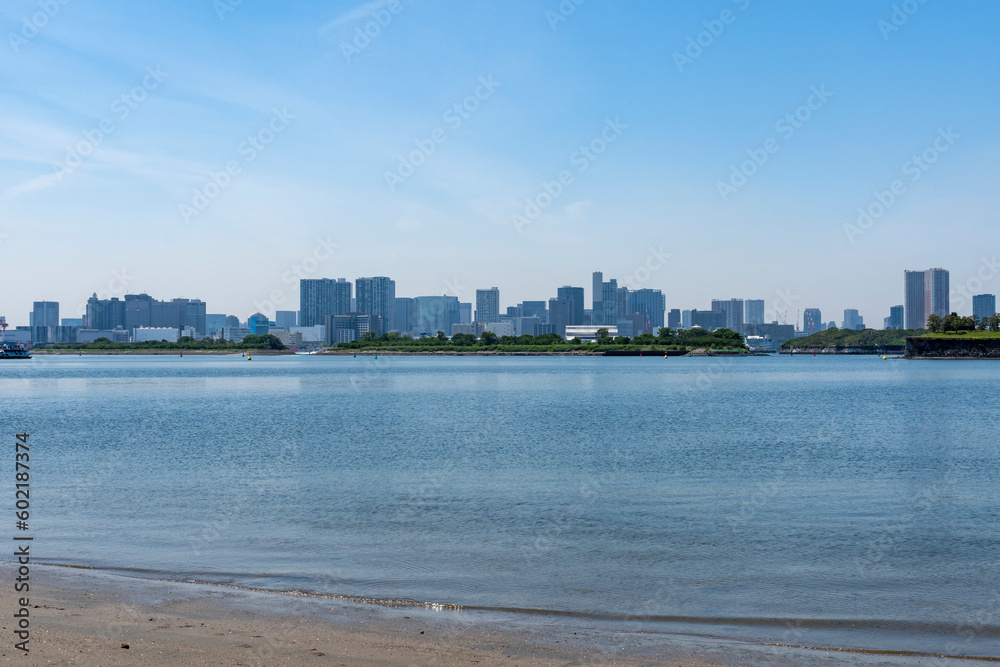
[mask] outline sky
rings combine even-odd
[[[819,0],[815,2],[740,0],[602,2],[598,0],[330,1],[175,0],[154,4],[117,0],[7,0],[0,8],[0,252],[7,278],[0,311],[13,324],[26,324],[33,300],[60,301],[62,317],[78,317],[88,296],[146,292],[159,299],[202,298],[212,314],[298,309],[298,278],[391,276],[399,297],[448,294],[473,302],[476,288],[500,287],[501,306],[551,298],[562,285],[584,286],[588,303],[593,270],[631,287],[663,289],[668,308],[709,309],[711,298],[765,299],[768,319],[801,323],[801,311],[814,306],[839,325],[845,308],[858,308],[868,325],[880,327],[891,306],[903,302],[903,271],[941,267],[951,270],[952,310],[971,313],[971,293],[999,293],[1000,182],[1000,4],[979,0]]]

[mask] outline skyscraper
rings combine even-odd
[[[996,297],[992,294],[973,295],[973,315],[981,318],[989,317],[997,313],[996,306]]]
[[[500,301],[499,290],[496,286],[489,289],[476,289],[476,302],[475,321],[482,323],[494,323],[500,321]]]
[[[414,331],[416,326],[416,300],[412,298],[395,297],[395,322],[397,330],[401,333],[408,333]]]
[[[665,324],[664,320],[665,310],[665,297],[659,289],[641,289],[627,292],[628,304],[627,310],[629,314],[637,313],[643,316],[644,322],[642,330],[634,331],[634,335],[644,332],[650,332],[656,334]]]
[[[298,326],[307,327],[324,324],[326,316],[346,314],[351,311],[351,300],[352,284],[343,278],[337,279],[322,278],[324,279],[301,279],[300,284],[300,308],[298,320]]]
[[[816,333],[825,329],[820,309],[816,308],[806,308],[803,313],[803,331],[806,335],[810,335]]]
[[[856,309],[844,309],[844,319],[842,323],[842,328],[850,330],[861,329],[865,328],[862,316],[859,315],[859,311]]]
[[[950,275],[948,271],[940,268],[933,268],[925,271],[925,313],[928,318],[933,313],[945,318],[950,312]]]
[[[920,329],[925,327],[927,317],[925,313],[925,282],[924,271],[904,271],[904,295],[905,329]]]
[[[87,302],[83,328],[95,330],[111,330],[125,327],[125,302],[120,300],[116,297],[106,300],[98,299],[95,292]]]
[[[460,323],[460,302],[456,296],[421,296],[415,298],[415,333],[434,336],[439,330],[450,336],[452,332],[452,325]]]
[[[603,318],[603,273],[598,271],[592,274],[592,313],[595,318]]]
[[[359,278],[355,281],[356,299],[356,312],[381,317],[381,325],[384,330],[377,333],[395,330],[395,282],[387,277],[380,276]]]
[[[680,309],[671,309],[668,314],[667,321],[667,327],[671,329],[678,329],[681,327],[682,317]]]
[[[886,328],[889,329],[900,330],[904,328],[905,322],[904,315],[905,309],[903,305],[897,305],[890,308],[890,315],[886,322]]]
[[[33,309],[29,316],[29,325],[31,329],[31,339],[33,343],[44,343],[55,342],[56,331],[59,325],[59,302],[37,301],[33,303]]]
[[[742,333],[744,320],[744,304],[743,299],[733,299],[725,300],[712,300],[712,311],[725,313],[726,314],[724,327]]]
[[[932,313],[944,317],[950,313],[950,279],[948,270],[936,268],[924,271],[904,271],[904,291],[905,323],[907,329],[916,329],[925,328],[928,318]]]
[[[593,316],[596,319],[595,324],[604,325],[615,325],[619,313],[617,309],[619,289],[616,278],[602,283],[601,311],[595,310]]]
[[[275,323],[278,328],[282,328],[290,331],[297,326],[297,311],[276,311],[275,316]]]
[[[572,304],[570,310],[567,325],[581,325],[584,321],[584,312],[585,308],[584,299],[584,288],[580,287],[564,286],[557,289],[557,299],[569,299]]]
[[[762,299],[749,299],[745,301],[745,316],[744,323],[747,325],[759,325],[765,323],[765,301]]]

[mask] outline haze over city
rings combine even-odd
[[[404,296],[447,293],[471,302],[477,288],[499,286],[505,305],[552,296],[562,284],[587,286],[592,270],[626,281],[658,253],[670,259],[636,286],[663,290],[668,308],[708,308],[712,298],[777,298],[778,291],[796,296],[788,311],[820,306],[833,319],[853,307],[874,327],[901,301],[903,270],[948,267],[953,289],[963,286],[993,260],[996,236],[998,128],[995,121],[1000,50],[994,31],[1000,8],[989,4],[826,2],[806,6],[745,1],[688,4],[567,2],[445,3],[397,1],[298,3],[264,6],[227,0],[186,0],[157,8],[115,1],[86,3],[16,1],[3,4],[0,101],[0,252],[24,287],[6,293],[0,311],[20,322],[35,300],[60,301],[67,318],[93,291],[201,298],[215,311],[249,315],[277,289],[288,297],[280,309],[297,310],[298,286],[282,278],[315,263],[307,278],[391,275]],[[993,269],[979,291],[997,292]]]

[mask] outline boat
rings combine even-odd
[[[27,348],[22,343],[14,343],[2,342],[0,345],[0,359],[30,359],[31,356]]]
[[[8,342],[0,340],[0,359],[30,359],[31,356],[26,346],[22,343]],[[0,338],[5,337],[6,332],[8,325],[5,317],[0,316]]]

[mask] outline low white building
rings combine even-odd
[[[308,327],[291,327],[289,332],[296,333],[301,333],[303,342],[312,343],[322,343],[326,341],[326,326],[321,324]]]
[[[584,342],[596,342],[597,338],[597,331],[600,329],[606,329],[609,337],[614,337],[618,336],[618,329],[616,326],[598,325],[567,325],[565,333],[566,340],[571,340],[574,338],[579,338]]]
[[[489,331],[499,336],[512,336],[516,335],[515,323],[510,320],[506,321],[487,323],[484,325],[485,331]]]

